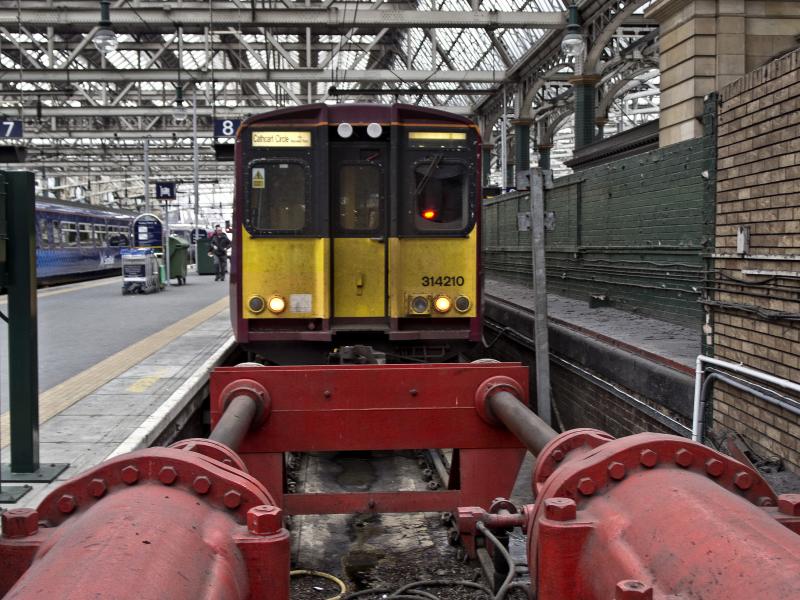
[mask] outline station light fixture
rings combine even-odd
[[[181,85],[179,84],[176,90],[175,109],[173,117],[176,124],[180,125],[184,123],[188,117],[188,110],[184,103],[183,90]]]
[[[98,24],[100,29],[96,32],[92,40],[95,46],[99,52],[106,56],[117,49],[119,43],[116,35],[111,27],[110,14],[110,0],[100,0],[101,18]]]
[[[566,55],[575,59],[575,73],[579,74],[582,69],[583,55],[586,48],[585,38],[579,21],[578,6],[574,3],[569,6],[568,23],[565,34],[562,40],[561,45],[562,50]]]

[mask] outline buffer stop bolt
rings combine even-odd
[[[778,498],[778,508],[780,513],[792,516],[800,516],[800,494],[781,494]]]
[[[614,600],[653,600],[653,587],[637,580],[623,580],[617,583]]]
[[[566,521],[575,520],[577,513],[577,506],[575,501],[571,499],[562,497],[557,497],[546,499],[544,503],[546,518],[556,521]]]
[[[2,514],[2,531],[3,537],[10,538],[21,538],[36,534],[38,530],[38,526],[39,516],[36,510],[28,508],[18,508],[8,510]]]
[[[247,514],[247,522],[249,531],[253,534],[258,535],[271,535],[279,532],[283,528],[282,513],[281,508],[269,505],[262,505],[251,508]]]

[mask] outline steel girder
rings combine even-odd
[[[338,31],[354,27],[371,28],[451,27],[456,28],[518,28],[561,29],[565,24],[565,12],[437,11],[399,10],[388,7],[377,9],[351,7],[323,9],[309,8],[242,11],[226,3],[218,3],[211,11],[207,2],[196,8],[168,8],[145,5],[132,9],[125,6],[113,9],[112,18],[113,28],[118,33],[173,33],[178,25],[187,33],[203,31],[212,21],[215,27],[235,27],[244,30],[267,27],[280,28],[315,27],[315,31]],[[98,24],[98,6],[93,3],[85,7],[62,3],[40,2],[28,0],[22,4],[20,16],[15,8],[0,8],[0,25],[16,31],[19,15],[22,22],[40,27],[53,27],[54,31],[88,32]]]
[[[383,69],[371,70],[323,70],[309,68],[305,69],[279,70],[252,69],[237,71],[224,71],[184,70],[180,72],[182,79],[197,82],[331,82],[397,82],[399,77],[406,82],[416,82],[496,83],[505,79],[506,71],[450,71],[406,70],[400,76],[397,71]],[[79,70],[57,69],[29,69],[19,72],[6,72],[0,75],[0,81],[36,83],[69,83],[90,82],[125,83],[133,81],[174,82],[179,81],[179,71],[171,69],[91,69]]]

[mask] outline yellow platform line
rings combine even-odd
[[[65,381],[47,390],[39,395],[39,417],[40,425],[115,378],[156,352],[170,342],[214,316],[227,307],[230,300],[226,297],[111,356]],[[9,413],[5,412],[0,417],[0,438],[4,448],[10,444],[10,428]]]

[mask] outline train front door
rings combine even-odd
[[[330,163],[332,271],[332,326],[338,329],[381,329],[387,322],[387,212],[386,208],[388,191],[388,143],[366,142],[356,145],[351,142],[344,144],[331,143]]]

